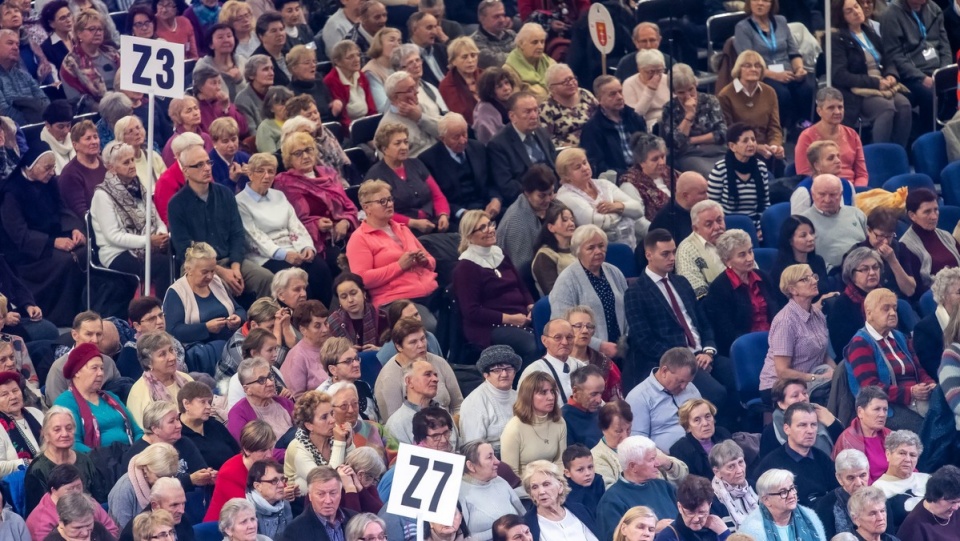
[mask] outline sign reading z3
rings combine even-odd
[[[132,48],[134,52],[140,54],[139,59],[132,75],[134,84],[151,86],[155,82],[157,86],[164,90],[170,90],[173,88],[175,76],[173,70],[175,63],[174,55],[172,51],[168,49],[160,48],[155,49],[146,45],[138,44],[134,44]],[[154,82],[143,75],[150,59],[150,55],[155,53],[157,60],[161,62],[160,68],[156,76]]]
[[[440,498],[447,483],[453,471],[453,465],[449,463],[434,461],[424,457],[418,456],[411,456],[410,461],[410,465],[416,468],[417,470],[407,488],[403,494],[402,505],[414,508],[421,508],[421,499],[413,497],[427,471],[431,469],[441,473],[442,477],[435,487],[434,494],[429,507],[429,512],[436,512],[439,504]]]

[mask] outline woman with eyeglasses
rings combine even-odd
[[[540,108],[541,122],[550,133],[555,147],[570,147],[579,146],[581,130],[586,122],[593,116],[599,105],[597,99],[589,90],[579,87],[572,70],[567,64],[559,63],[547,67],[545,75],[549,96]]]
[[[459,421],[462,439],[467,442],[478,441],[490,443],[496,452],[500,451],[500,438],[504,427],[513,415],[513,406],[517,399],[517,391],[513,389],[513,382],[523,360],[509,346],[503,345],[494,345],[483,350],[475,366],[485,380],[465,398],[461,408],[461,415]]]
[[[938,197],[934,191],[924,188],[910,189],[906,201],[906,212],[911,224],[900,240],[901,244],[920,260],[920,273],[923,283],[916,285],[925,290],[932,282],[933,276],[944,268],[960,266],[960,243],[956,239],[960,230],[955,228],[953,234],[938,227],[940,211]]]
[[[120,66],[119,51],[110,42],[106,33],[114,25],[104,22],[110,18],[93,9],[84,9],[76,15],[75,30],[76,40],[75,47],[64,59],[60,69],[60,75],[68,100],[82,96],[97,103],[107,91],[112,90],[115,75]]]
[[[248,473],[246,491],[246,499],[254,506],[257,520],[257,532],[272,539],[279,539],[286,527],[293,519],[290,502],[285,499],[286,480],[283,474],[283,466],[273,459],[269,458],[255,462],[251,467]]]
[[[185,60],[197,59],[199,57],[198,36],[193,25],[189,19],[182,15],[188,7],[183,0],[152,0],[152,4],[156,17],[156,34],[157,38],[184,45]]]
[[[756,489],[761,505],[747,516],[737,532],[749,535],[756,541],[781,541],[779,531],[787,531],[790,540],[813,541],[827,541],[821,521],[811,509],[798,504],[797,488],[794,483],[794,475],[787,470],[771,469],[761,475],[756,484]]]
[[[926,283],[922,274],[921,258],[907,248],[903,242],[898,241],[896,232],[901,211],[893,209],[878,207],[871,211],[867,219],[867,235],[865,240],[855,245],[854,248],[865,247],[876,251],[885,262],[879,285],[892,290],[900,296],[907,299],[918,299],[932,284],[932,275],[927,276]],[[943,268],[956,268],[955,264]]]
[[[590,347],[597,328],[595,312],[589,306],[578,305],[572,307],[566,311],[563,318],[569,322],[574,331],[575,339],[571,347],[570,356],[585,363],[597,366],[601,371],[605,380],[605,386],[602,397],[604,402],[625,397],[621,383],[622,379],[620,370],[610,357]]]
[[[41,9],[39,19],[43,28],[49,35],[41,45],[41,49],[47,59],[58,71],[61,67],[63,60],[73,49],[75,45],[74,26],[74,17],[66,0],[55,0],[48,3]]]
[[[358,379],[351,382],[342,379],[328,386],[325,381],[318,389],[332,395],[333,415],[337,425],[351,426],[352,432],[354,449],[366,448],[373,449],[384,464],[391,464],[397,455],[399,443],[379,421],[379,413],[369,385]],[[331,339],[332,344],[323,348],[321,354],[328,354],[345,346],[340,339]],[[347,348],[340,355],[347,358],[356,354]],[[360,364],[357,362],[350,362],[351,366]]]
[[[136,4],[130,6],[127,12],[127,26],[125,33],[132,36],[147,39],[156,39],[156,19],[154,11],[149,5],[143,4]]]
[[[319,391],[308,391],[298,399],[293,414],[297,429],[293,441],[288,445],[284,461],[284,473],[288,483],[296,484],[302,492],[306,492],[308,473],[318,466],[329,466],[337,469],[344,461],[346,455],[353,447],[351,427],[343,423],[337,423],[333,415],[332,398],[329,394]]]
[[[174,526],[175,526],[173,516],[167,511],[163,509],[156,509],[151,512],[140,515],[134,518],[133,523],[132,533],[134,541],[173,541],[177,538]]]
[[[254,51],[260,47],[261,43],[255,32],[255,26],[256,20],[251,5],[244,1],[238,0],[228,0],[221,8],[218,18],[219,23],[227,24],[233,29],[236,41],[235,55],[238,60],[243,61],[248,60],[254,55]],[[272,62],[271,67],[272,74]]]
[[[673,523],[662,530],[655,536],[655,541],[722,541],[729,536],[730,532],[722,519],[713,512],[712,504],[714,500],[714,492],[710,481],[703,477],[691,474],[679,483],[676,490],[678,514]]]
[[[344,529],[345,541],[387,541],[385,522],[373,513],[360,513],[351,518]]]
[[[265,420],[273,431],[276,439],[283,437],[294,425],[294,404],[292,400],[278,395],[274,381],[271,375],[271,367],[267,360],[257,358],[243,360],[238,368],[238,377],[246,395],[229,410],[227,428],[234,437],[239,440],[242,431],[248,422],[258,419]]]
[[[859,247],[847,253],[842,264],[842,279],[845,287],[835,300],[829,310],[829,317],[827,321],[830,343],[836,355],[840,355],[856,332],[863,327],[865,320],[863,304],[866,295],[879,287],[884,268],[883,260],[879,253],[871,248]]]

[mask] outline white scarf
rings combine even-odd
[[[939,324],[941,328],[941,330],[945,330],[948,323],[950,319],[950,316],[944,307],[938,305],[935,313]]]
[[[46,125],[42,130],[40,136],[41,140],[47,143],[55,156],[55,172],[58,176],[66,164],[77,155],[72,143],[71,135],[68,133],[63,143],[59,142],[49,131]]]
[[[473,262],[483,268],[490,269],[497,269],[505,257],[502,250],[499,246],[482,247],[474,244],[470,244],[459,257],[459,260],[465,260]]]

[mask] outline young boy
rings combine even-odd
[[[564,467],[564,473],[571,491],[566,501],[578,503],[587,508],[593,518],[596,519],[597,506],[605,491],[604,479],[595,473],[593,457],[590,450],[582,444],[574,444],[566,448],[562,455],[562,460]]]

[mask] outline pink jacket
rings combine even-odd
[[[37,506],[29,515],[26,520],[26,525],[32,538],[36,540],[43,540],[57,525],[59,520],[55,504],[52,500],[51,496],[48,492],[42,498]],[[115,537],[119,536],[120,531],[117,525],[101,505],[90,498],[94,505],[95,521],[101,523]]]
[[[402,242],[400,247],[387,233],[370,227],[365,220],[347,242],[347,255],[351,271],[360,276],[371,296],[373,304],[378,308],[395,300],[402,299],[414,299],[427,296],[437,289],[436,261],[422,246],[408,227],[392,220],[388,223],[396,237]],[[404,253],[423,250],[427,257],[427,267],[417,266],[405,271],[400,267],[399,260]]]
[[[305,340],[301,340],[288,352],[280,369],[283,380],[287,387],[294,395],[294,400],[298,399],[307,391],[316,389],[322,383],[329,378],[320,361],[320,349],[314,347]]]

